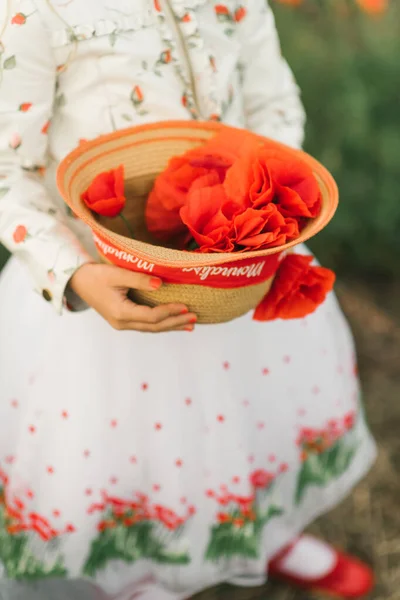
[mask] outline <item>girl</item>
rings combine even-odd
[[[318,516],[335,506],[367,472],[376,454],[361,410],[352,336],[333,296],[307,319],[259,324],[250,315],[220,326],[195,326],[196,316],[179,304],[150,309],[132,304],[126,296],[130,288],[158,289],[162,281],[97,263],[90,232],[69,213],[54,187],[58,162],[81,141],[113,130],[159,120],[217,118],[299,148],[303,138],[304,117],[297,87],[281,54],[271,9],[261,0],[114,0],[2,0],[3,26],[0,50],[0,238],[14,256],[2,276],[0,287],[0,563],[3,598],[106,598],[153,600],[180,600],[223,581],[246,586],[263,584],[269,573],[302,586],[350,599],[370,590],[373,580],[368,567],[301,532]],[[15,581],[40,579],[40,587],[30,588]]]

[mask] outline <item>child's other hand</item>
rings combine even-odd
[[[142,273],[136,273],[113,266],[88,263],[79,268],[72,277],[69,284],[73,291],[85,302],[94,309],[116,330],[132,330],[155,333],[175,330],[180,331],[192,331],[197,317],[188,311],[187,306],[180,304],[171,304],[163,305],[153,308],[136,304],[128,298],[129,290],[133,289],[155,291],[162,285],[161,280]]]

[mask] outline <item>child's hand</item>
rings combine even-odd
[[[153,308],[136,304],[128,298],[129,289],[149,290],[153,291],[162,286],[161,280],[144,274],[131,272],[114,266],[90,263],[80,267],[72,277],[69,285],[80,298],[99,313],[116,330],[132,330],[155,333],[175,330],[182,331],[192,331],[197,317],[189,312],[183,304],[173,304],[163,305]]]

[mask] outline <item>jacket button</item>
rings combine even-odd
[[[45,288],[42,292],[42,295],[44,299],[48,302],[52,301],[52,295],[50,291],[46,289]]]

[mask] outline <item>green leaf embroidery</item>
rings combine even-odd
[[[7,530],[9,523],[9,518],[6,513],[3,492],[0,487],[0,563],[3,567],[7,578],[21,580],[36,580],[48,577],[63,577],[67,576],[67,572],[65,568],[61,557],[56,558],[53,562],[46,563],[39,560],[33,553],[30,548],[30,536],[26,533],[10,534]]]
[[[340,439],[330,448],[321,453],[311,453],[305,461],[304,461],[298,477],[295,501],[298,506],[300,504],[308,487],[311,486],[324,486],[345,473],[350,465],[358,449],[358,444],[351,439],[352,431],[344,437]]]
[[[236,517],[240,522],[240,511],[234,511],[231,515],[231,521],[214,525],[211,531],[211,538],[205,554],[206,560],[215,562],[219,560],[239,556],[249,559],[258,559],[260,552],[262,533],[264,528],[270,520],[283,514],[283,510],[279,507],[274,505],[270,505],[264,514],[259,508],[254,507],[256,517],[254,521],[236,524],[235,521]]]
[[[122,113],[122,117],[125,121],[129,122],[132,122],[133,120],[132,116],[128,114],[124,113],[123,115]]]
[[[149,559],[162,564],[174,564],[184,565],[190,563],[190,556],[185,552],[169,552],[160,537],[156,534],[154,523],[147,521],[130,526],[119,525],[113,528],[103,530],[92,543],[89,556],[84,567],[83,574],[93,576],[100,570],[104,569],[110,560],[120,560],[130,564],[142,559]]]
[[[10,188],[8,187],[1,187],[0,190],[0,199],[4,197],[10,190]]]
[[[5,60],[3,65],[5,70],[11,70],[15,68],[17,64],[15,55],[13,55],[11,56]]]

